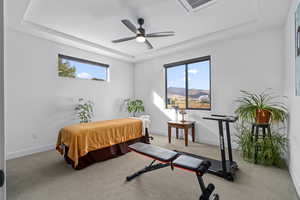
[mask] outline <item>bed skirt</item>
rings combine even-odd
[[[129,152],[130,151],[128,147],[128,146],[137,142],[149,143],[149,137],[144,136],[139,138],[127,141],[127,142],[122,143],[113,145],[102,149],[96,150],[90,152],[84,156],[79,158],[78,164],[75,168],[74,161],[70,159],[67,155],[68,155],[68,148],[69,147],[65,146],[65,150],[64,157],[66,162],[71,165],[74,169],[79,170],[89,166],[97,162],[103,161],[123,155]]]

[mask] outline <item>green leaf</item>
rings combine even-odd
[[[87,101],[86,102],[83,98],[79,98],[78,102],[79,102],[77,106],[76,105],[75,110],[77,114],[81,124],[82,123],[90,122],[93,115],[93,102],[89,100]]]
[[[135,113],[145,112],[143,111],[145,110],[143,105],[143,101],[138,99],[134,100],[126,99],[125,102],[127,105],[127,110],[129,113],[133,113],[134,117],[135,115]]]
[[[236,101],[239,105],[235,111],[235,113],[240,116],[238,117],[242,120],[247,122],[252,123],[255,121],[256,111],[259,109],[268,110],[271,114],[271,118],[273,123],[280,122],[284,122],[287,118],[287,110],[286,105],[281,102],[277,100],[281,97],[275,95],[267,90],[266,90],[259,94],[252,93],[247,91],[241,91],[241,97],[239,97]]]

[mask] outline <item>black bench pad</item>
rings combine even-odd
[[[156,160],[164,162],[170,162],[176,158],[179,154],[177,152],[166,149],[148,144],[145,144],[139,142],[129,146],[130,149],[134,151],[150,157]]]
[[[203,162],[203,160],[189,156],[185,155],[181,155],[173,161],[173,164],[176,168],[176,166],[181,168],[188,169],[194,171],[198,171],[199,168]]]

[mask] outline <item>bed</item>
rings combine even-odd
[[[135,118],[124,118],[118,119],[77,124],[64,127],[59,131],[56,148],[64,157],[66,162],[71,165],[75,169],[82,169],[96,162],[102,161],[122,155],[129,152],[128,145],[139,142],[149,143],[149,138],[148,127],[143,119]]]

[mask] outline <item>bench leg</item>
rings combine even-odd
[[[135,178],[147,172],[148,172],[162,168],[170,166],[170,163],[160,163],[153,165],[154,164],[156,160],[153,160],[149,165],[135,173],[131,175],[126,177],[126,180],[129,181],[130,181]]]
[[[214,194],[211,199],[211,196],[213,193],[215,189],[215,186],[212,184],[208,184],[207,188],[204,183],[203,179],[201,175],[197,175],[199,186],[200,184],[200,187],[202,194],[199,199],[200,200],[211,200],[209,199],[215,200],[219,200],[219,198],[218,194]]]

